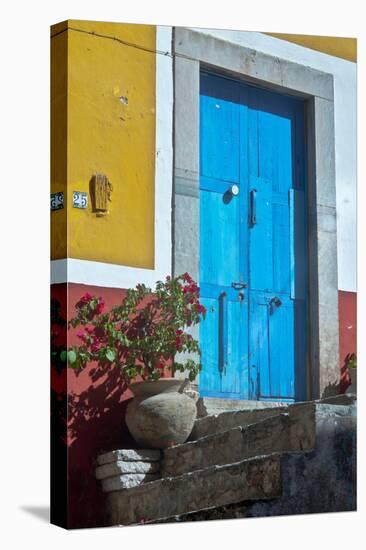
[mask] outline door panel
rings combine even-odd
[[[217,76],[202,73],[200,105],[200,281],[202,300],[207,309],[207,317],[200,327],[203,369],[200,376],[200,394],[235,398],[300,400],[306,397],[307,333],[307,246],[304,125],[304,104],[298,100]],[[231,193],[233,183],[238,186],[239,194]]]
[[[249,247],[250,253],[249,260],[250,290],[266,290],[271,291],[273,284],[273,246],[272,231],[273,227],[272,212],[272,194],[271,181],[259,178],[251,178],[250,183],[249,200],[250,218],[249,222],[250,234],[250,243]]]
[[[256,291],[251,293],[250,310],[250,378],[251,398],[282,398],[291,399],[295,397],[293,372],[294,358],[294,334],[293,330],[294,314],[294,307],[293,302],[283,295],[278,296],[281,302],[280,306],[275,305],[270,294]]]
[[[239,299],[237,292],[232,289],[226,292],[212,285],[201,285],[201,300],[207,311],[205,320],[201,322],[200,340],[202,355],[202,362],[204,367],[200,375],[200,395],[205,396],[217,397],[224,394],[228,398],[239,398],[243,393],[245,376],[243,369],[245,362],[245,350],[247,346],[247,341],[243,333],[243,311],[249,304]]]
[[[222,286],[231,286],[232,281],[239,280],[239,252],[237,243],[239,239],[239,201],[235,198],[225,205],[224,200],[224,194],[215,191],[201,190],[200,195],[201,207],[200,205],[201,215],[200,225],[201,227],[201,281]]]
[[[239,183],[239,93],[240,89],[239,85],[218,77],[202,75],[201,84],[200,106],[201,112],[201,144],[200,165],[201,175],[204,176],[235,183]]]

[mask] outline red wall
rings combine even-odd
[[[92,363],[78,375],[70,367],[59,374],[53,368],[51,380],[52,388],[60,394],[67,389],[68,402],[67,435],[68,469],[68,519],[67,523],[69,528],[102,526],[104,521],[104,497],[94,476],[94,461],[97,454],[118,448],[132,448],[133,442],[124,423],[124,412],[131,393],[126,388],[117,369],[102,374],[97,369]],[[126,291],[118,289],[104,288],[74,284],[67,284],[67,300],[65,300],[65,285],[52,285],[51,296],[62,301],[62,314],[66,319],[66,306],[68,309],[68,320],[75,316],[75,304],[85,292],[104,297],[106,309],[119,303]],[[81,342],[75,335],[76,330],[69,330],[67,346]]]
[[[353,353],[357,353],[357,293],[343,291],[339,291],[339,319],[340,341],[340,356],[341,378],[341,391],[344,392],[350,383],[346,361],[347,354]]]

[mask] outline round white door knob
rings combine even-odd
[[[232,185],[231,190],[230,188],[231,193],[233,196],[237,196],[239,193],[239,188],[236,184]]]

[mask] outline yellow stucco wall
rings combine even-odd
[[[155,38],[156,30],[154,26],[81,21],[69,21],[51,28],[52,41],[67,40],[67,210],[67,257],[131,266],[149,268],[154,268],[154,185],[155,151]],[[98,217],[93,213],[89,193],[89,205],[87,210],[72,208],[72,191],[89,191],[90,179],[95,172],[105,173],[113,186],[109,214],[104,217]],[[52,212],[53,226],[52,259],[65,258],[64,245],[57,236],[60,231],[56,224],[63,222],[66,212]],[[52,189],[56,191],[62,183],[53,175]],[[63,51],[54,55],[56,60],[65,55]],[[56,146],[52,156],[60,154]],[[58,115],[55,121],[59,124]]]
[[[51,42],[51,153],[51,192],[63,192],[66,198],[67,192],[67,33],[62,33],[55,35]],[[67,222],[66,209],[51,212],[51,258],[65,258],[67,254],[66,245],[67,247]]]
[[[357,62],[357,39],[353,38],[330,37],[324,36],[300,35],[276,33],[264,33],[280,39],[296,43],[305,47],[348,60],[353,62]]]

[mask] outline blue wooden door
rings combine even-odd
[[[306,397],[307,311],[307,283],[304,124],[303,103],[296,99],[274,93],[218,76],[202,73],[200,100],[200,281],[202,301],[207,310],[206,320],[201,323],[200,334],[203,367],[200,377],[200,395],[241,399],[284,400],[298,400]]]

